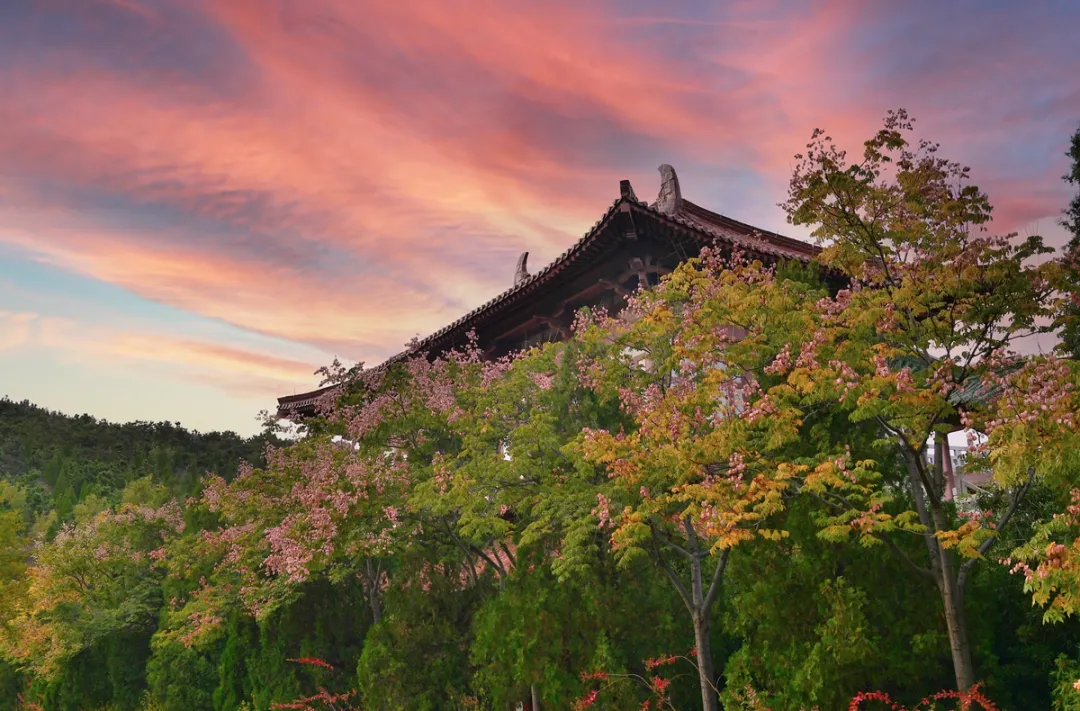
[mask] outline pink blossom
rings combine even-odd
[[[550,374],[538,373],[534,373],[530,376],[535,385],[536,384],[538,388],[544,391],[550,390],[554,380],[554,376]]]
[[[764,372],[771,374],[785,374],[790,370],[792,365],[790,347],[790,343],[785,346],[770,364],[764,368]]]
[[[872,357],[872,362],[875,368],[875,377],[888,378],[891,374],[886,358],[880,355],[876,355]]]
[[[898,392],[911,392],[915,389],[910,367],[905,367],[897,373],[895,381],[896,388]]]
[[[604,529],[612,526],[610,510],[610,503],[606,496],[602,493],[597,493],[598,504],[591,512],[599,519],[598,528]]]

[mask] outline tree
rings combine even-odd
[[[109,503],[105,498],[95,494],[89,494],[79,503],[74,506],[73,511],[73,515],[76,525],[87,523],[100,513],[109,509]]]
[[[743,555],[735,557],[728,572],[731,592],[724,616],[724,626],[742,642],[725,666],[724,707],[740,708],[735,698],[751,686],[765,705],[774,711],[845,708],[850,698],[863,689],[887,690],[900,701],[915,701],[927,690],[949,684],[947,639],[936,618],[925,615],[926,606],[936,604],[936,591],[897,584],[896,559],[882,546],[867,548],[822,540],[816,524],[821,504],[808,497],[792,500],[783,525],[790,535],[778,545],[766,540],[748,545]]]
[[[967,183],[969,170],[937,156],[937,144],[909,142],[913,125],[903,111],[890,112],[883,129],[866,143],[860,162],[848,164],[847,155],[818,130],[794,172],[785,206],[791,223],[814,225],[814,235],[827,246],[821,256],[823,266],[846,279],[851,286],[802,310],[813,317],[811,327],[777,358],[773,370],[786,375],[786,382],[769,393],[779,410],[803,414],[826,407],[845,414],[854,426],[870,426],[879,438],[872,457],[831,461],[844,438],[821,440],[819,456],[797,466],[808,471],[860,471],[870,486],[867,496],[840,492],[825,479],[802,488],[835,508],[823,534],[839,538],[856,532],[864,543],[885,542],[902,556],[913,573],[935,581],[943,604],[958,688],[966,691],[975,681],[964,611],[965,584],[977,562],[984,557],[1037,478],[1060,476],[1062,443],[1074,437],[1075,369],[1052,358],[1020,359],[1009,351],[1018,339],[1047,331],[1062,302],[1053,290],[1061,271],[1054,261],[1032,266],[1030,259],[1049,251],[1036,236],[1017,244],[1011,236],[991,237],[984,231],[993,210],[986,195]],[[992,469],[996,484],[1009,492],[1001,512],[979,511],[965,519],[953,516],[952,486],[940,447],[949,432],[964,428],[986,433],[984,465]],[[927,568],[905,556],[892,536],[899,532],[919,533],[927,546]],[[903,499],[891,501],[889,484],[907,489]],[[894,461],[903,464],[899,477],[887,477]],[[930,463],[926,450],[936,441],[939,453]]]
[[[169,499],[169,493],[163,485],[154,483],[152,477],[146,476],[131,481],[124,487],[120,494],[120,503],[144,506],[158,507],[166,503]]]
[[[207,585],[190,594],[175,615],[190,618],[194,629],[207,631],[224,620],[223,610],[236,601],[260,619],[294,599],[301,585],[314,577],[337,582],[358,575],[364,580],[373,622],[382,619],[382,595],[392,573],[388,565],[411,545],[445,542],[447,531],[465,551],[475,553],[505,576],[505,545],[497,552],[463,539],[458,531],[460,516],[412,496],[419,486],[443,475],[444,463],[460,450],[458,391],[471,382],[485,382],[484,372],[495,366],[482,363],[476,350],[465,350],[432,362],[417,358],[384,370],[333,374],[339,387],[328,399],[326,417],[314,425],[305,438],[290,446],[269,450],[265,468],[244,467],[232,482],[210,476],[201,497],[204,505],[220,517],[220,528],[203,536],[200,544],[219,561]],[[475,560],[467,566],[475,579]]]
[[[26,576],[30,543],[25,534],[25,522],[22,512],[18,509],[0,511],[0,640],[6,640],[9,633],[9,623],[25,594],[27,581]]]
[[[599,316],[578,322],[578,336],[590,358],[582,366],[582,380],[600,396],[619,402],[631,426],[621,431],[586,430],[577,449],[588,463],[599,468],[592,476],[594,503],[590,520],[603,531],[610,531],[610,547],[623,562],[646,556],[665,574],[691,617],[703,709],[717,709],[717,683],[711,646],[712,614],[733,549],[754,539],[781,540],[787,533],[770,525],[770,518],[782,512],[796,470],[774,465],[770,457],[801,448],[800,423],[794,412],[769,411],[764,401],[749,402],[760,392],[760,380],[773,356],[769,329],[782,324],[798,333],[807,323],[798,306],[819,292],[820,287],[807,281],[777,280],[772,273],[736,257],[729,261],[716,251],[705,249],[702,258],[685,263],[653,290],[638,294],[619,317]]]
[[[472,672],[468,657],[473,612],[487,590],[462,584],[462,571],[455,566],[446,566],[436,550],[428,549],[425,556],[418,547],[400,557],[396,583],[386,593],[386,612],[378,624],[369,630],[357,668],[357,685],[363,708],[373,711],[411,710],[422,711],[467,706],[462,701],[468,696]],[[426,659],[423,665],[415,664],[418,658]]]
[[[180,506],[171,502],[158,509],[126,505],[115,511],[103,511],[85,522],[63,526],[53,540],[36,548],[34,566],[27,571],[27,588],[9,622],[9,634],[4,637],[3,654],[43,682],[80,683],[79,669],[97,665],[104,667],[84,680],[96,684],[111,683],[113,700],[123,708],[131,708],[139,693],[149,640],[156,627],[161,603],[159,561],[164,557],[166,544],[184,529]]]
[[[1055,514],[1051,519],[1038,525],[1031,539],[1013,551],[1008,562],[1016,561],[1012,568],[1013,572],[1024,574],[1026,592],[1031,593],[1033,603],[1045,609],[1044,620],[1050,622],[1059,622],[1080,612],[1080,489],[1074,488],[1071,492],[1071,501],[1063,512]]]

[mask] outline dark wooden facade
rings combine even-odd
[[[662,182],[659,197],[651,204],[638,200],[628,180],[621,182],[619,196],[599,221],[573,246],[536,274],[528,275],[526,268],[527,253],[520,258],[513,287],[388,361],[393,362],[416,354],[436,355],[465,344],[470,331],[475,331],[481,348],[488,357],[496,357],[546,341],[568,338],[575,313],[583,306],[602,306],[616,313],[640,285],[656,285],[660,277],[710,244],[726,250],[739,249],[770,264],[787,258],[807,262],[817,256],[818,247],[747,225],[703,208],[682,198],[677,176],[670,166],[660,166]],[[313,414],[316,402],[326,389],[278,398],[278,417],[296,420]]]

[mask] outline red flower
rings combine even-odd
[[[300,664],[319,667],[332,670],[334,669],[334,667],[321,659],[309,657],[303,657],[299,658],[287,659],[288,661]]]

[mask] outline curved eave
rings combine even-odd
[[[287,419],[298,414],[305,416],[313,415],[317,404],[321,398],[334,389],[334,386],[327,386],[316,390],[289,396],[284,396],[277,399],[278,404],[277,413],[278,418]]]

